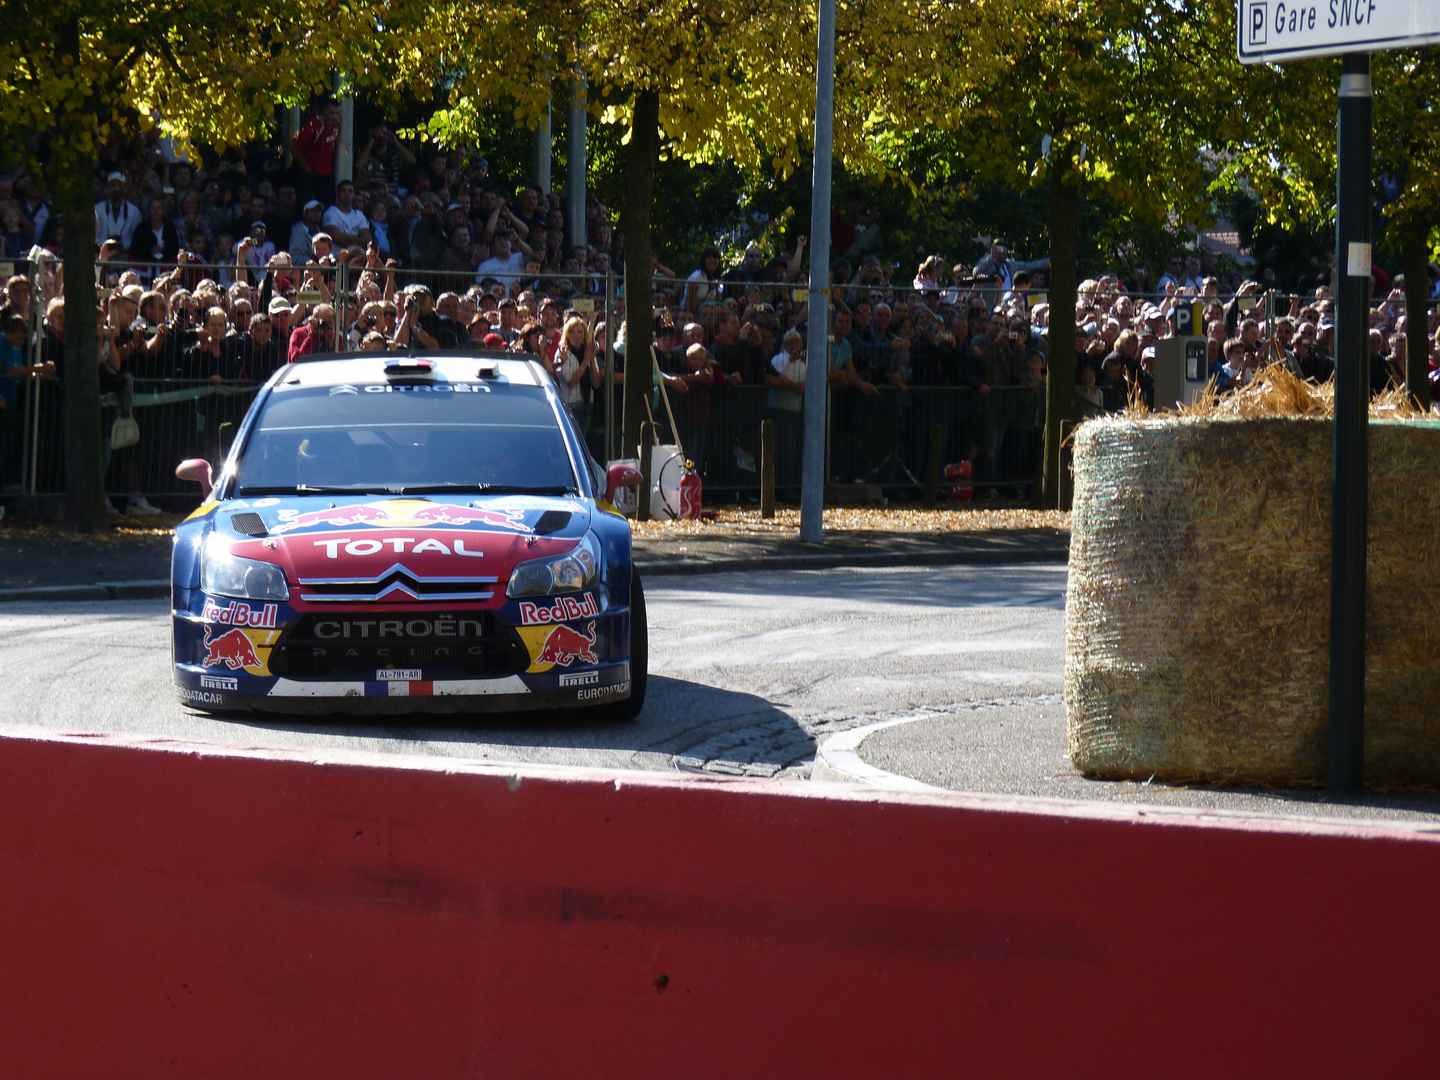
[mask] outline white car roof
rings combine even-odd
[[[387,377],[387,365],[398,363],[410,364],[419,359],[433,364],[434,378],[438,381],[466,383],[480,381],[481,368],[494,370],[494,376],[487,376],[485,381],[504,380],[516,385],[543,386],[548,379],[543,367],[536,359],[512,359],[476,353],[418,354],[414,356],[394,352],[369,354],[364,356],[339,356],[333,359],[310,359],[284,365],[278,373],[277,382],[292,386],[330,386],[348,384],[383,382]],[[410,371],[399,377],[415,377]]]

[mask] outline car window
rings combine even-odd
[[[290,388],[267,395],[247,441],[237,468],[238,492],[308,487],[386,490],[401,487],[501,487],[573,489],[576,483],[570,457],[552,407],[542,389],[503,384],[414,384]]]

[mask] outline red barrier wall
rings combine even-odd
[[[1440,965],[1440,841],[1419,832],[1360,830],[985,798],[881,797],[822,787],[540,769],[514,775],[440,759],[306,757],[276,753],[23,735],[0,736],[0,1077],[359,1078],[733,1076],[1413,1076],[1433,1073],[1440,1045],[1435,984]]]

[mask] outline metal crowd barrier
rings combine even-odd
[[[1037,480],[1044,426],[1044,389],[996,386],[988,396],[956,386],[896,388],[881,384],[873,397],[851,388],[832,387],[828,393],[826,473],[831,483],[878,485],[895,493],[919,493],[935,464],[942,470],[941,494],[964,498],[992,491],[1020,495]],[[651,407],[665,442],[679,442],[702,476],[708,500],[749,499],[760,491],[761,421],[775,420],[777,431],[777,484],[782,500],[798,490],[801,412],[770,406],[771,391],[761,386],[726,387],[683,395],[670,392],[668,411],[656,393]],[[219,457],[226,425],[237,425],[255,394],[258,382],[216,384],[201,380],[139,379],[134,387],[133,414],[141,433],[136,446],[106,450],[106,488],[112,495],[193,496],[193,490],[173,477],[174,464],[186,456]],[[624,389],[613,382],[615,336],[624,317],[624,280],[613,273],[584,275],[545,274],[523,279],[592,323],[604,322],[609,329],[600,359],[606,377],[575,412],[594,455],[603,460],[627,456],[620,445]],[[0,418],[0,495],[56,495],[64,493],[61,387],[58,380],[28,380],[20,387],[15,406]],[[686,278],[655,279],[658,316],[677,325],[696,320],[710,330],[724,312],[751,302],[765,304],[782,329],[795,320],[806,298],[803,282],[693,282]],[[398,269],[396,287],[425,283],[437,298],[447,291],[463,296],[476,281],[473,273]],[[1290,296],[1268,294],[1242,301],[1242,316],[1255,316],[1269,330],[1290,309]],[[326,269],[341,302],[363,303],[368,288],[359,271],[342,265]],[[32,363],[40,359],[46,265],[32,262]],[[210,275],[225,284],[238,273],[235,267],[193,265],[185,269],[187,287]],[[102,399],[102,425],[107,436],[120,410],[117,400]],[[102,265],[101,281],[113,284],[133,263]],[[885,287],[899,300],[914,300],[914,290],[906,284]],[[679,308],[691,287],[702,299],[694,311]],[[1164,300],[1163,294],[1130,295],[1133,305]],[[955,298],[952,307],[961,312],[972,302],[969,293]],[[838,295],[873,288],[840,286]],[[373,279],[383,289],[383,269]]]

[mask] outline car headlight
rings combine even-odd
[[[508,597],[544,596],[579,591],[594,584],[600,576],[600,547],[592,532],[587,534],[575,548],[562,555],[528,561],[517,565],[511,575],[506,591]]]
[[[275,564],[241,557],[231,554],[224,540],[212,533],[203,546],[201,558],[201,590],[207,593],[244,599],[286,601],[289,595],[283,571]]]

